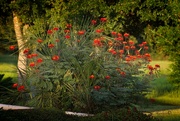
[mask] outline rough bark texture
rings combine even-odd
[[[22,84],[25,77],[25,73],[24,72],[26,71],[26,67],[27,61],[26,63],[26,58],[23,52],[24,50],[24,45],[25,41],[23,41],[23,35],[21,27],[22,26],[19,18],[17,14],[15,13],[17,12],[13,12],[13,20],[15,33],[18,45],[19,51],[18,61],[17,66],[19,70],[18,73],[18,79],[20,84]]]

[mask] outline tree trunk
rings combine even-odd
[[[26,77],[26,72],[25,74],[26,70],[27,60],[24,53],[23,54],[25,41],[23,41],[23,37],[22,28],[21,30],[22,26],[20,20],[16,12],[13,11],[13,20],[15,33],[17,41],[19,51],[18,60],[17,66],[18,68],[18,81],[20,84],[24,84],[23,83]]]

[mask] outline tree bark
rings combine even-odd
[[[22,83],[24,82],[26,77],[26,72],[25,74],[26,70],[27,60],[24,53],[23,54],[25,41],[23,41],[23,38],[22,25],[18,16],[16,12],[13,11],[13,20],[15,33],[17,41],[19,53],[18,58],[18,62],[17,64],[18,70],[17,74],[18,72],[18,81],[20,84],[24,84]]]

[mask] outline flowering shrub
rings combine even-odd
[[[48,30],[45,36],[36,36],[30,37],[29,42],[33,42],[33,48],[28,48],[23,51],[28,60],[26,87],[21,89],[26,91],[30,94],[29,104],[42,107],[57,107],[88,112],[92,112],[101,108],[107,108],[115,106],[122,106],[134,103],[147,91],[150,82],[155,76],[159,70],[160,66],[158,65],[152,66],[148,64],[151,60],[148,50],[147,42],[143,42],[139,45],[130,39],[130,35],[127,33],[112,32],[108,35],[103,32],[103,25],[107,22],[107,18],[101,18],[98,26],[96,20],[92,20],[91,22],[78,26],[76,23],[67,25],[65,29],[55,27]]]

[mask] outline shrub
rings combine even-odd
[[[27,47],[24,52],[28,60],[26,80],[23,84],[26,87],[19,91],[28,93],[30,98],[27,103],[32,106],[43,107],[56,107],[67,110],[73,110],[87,112],[95,112],[95,111],[108,109],[112,107],[121,107],[135,103],[148,91],[149,83],[155,76],[159,70],[159,65],[153,66],[149,65],[150,60],[150,55],[147,50],[148,50],[147,41],[139,44],[130,39],[130,35],[127,33],[112,32],[108,34],[103,33],[103,25],[106,24],[107,18],[100,18],[100,25],[96,25],[96,19],[89,22],[83,20],[81,25],[76,24],[78,23],[68,24],[65,28],[52,27],[46,31],[46,34],[40,31],[35,33],[31,30],[27,45],[32,45],[31,47]]]

